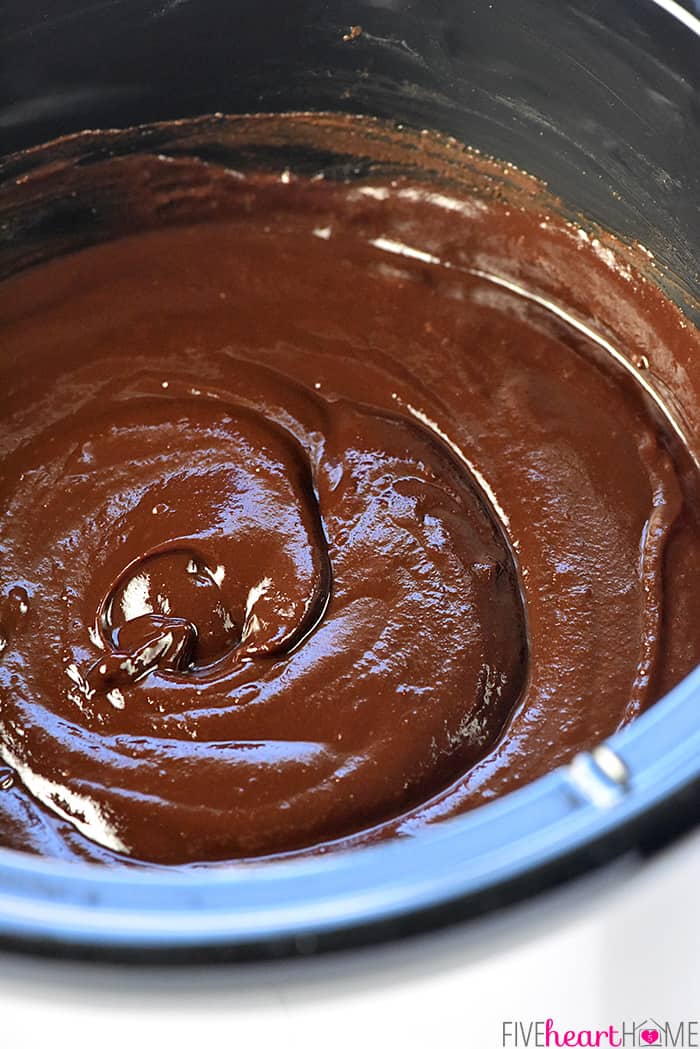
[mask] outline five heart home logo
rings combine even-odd
[[[570,1028],[557,1024],[552,1017],[545,1019],[517,1020],[506,1020],[502,1022],[501,1041],[502,1049],[593,1049],[677,1049],[700,1049],[700,1020],[667,1021],[660,1022],[650,1017],[643,1021],[621,1020],[603,1027],[581,1028]]]

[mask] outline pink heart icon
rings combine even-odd
[[[649,1029],[645,1029],[641,1031],[641,1037],[644,1042],[649,1045],[652,1045],[658,1041],[659,1035],[658,1030]]]

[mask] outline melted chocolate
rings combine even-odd
[[[450,196],[404,180],[351,185],[251,175],[236,182],[236,203],[218,220],[138,233],[48,262],[0,284],[1,601],[0,718],[0,842],[20,849],[113,862],[186,863],[261,856],[406,832],[488,800],[544,773],[610,734],[656,700],[700,659],[700,541],[692,471],[683,468],[666,425],[630,371],[601,352],[600,339],[627,333],[626,360],[667,352],[698,365],[698,338],[668,299],[562,219],[496,199]],[[554,309],[538,299],[537,269],[581,279]],[[661,336],[657,344],[640,334],[652,316]],[[579,321],[588,295],[590,334]],[[526,281],[512,283],[515,256]]]

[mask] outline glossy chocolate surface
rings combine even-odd
[[[226,212],[213,221],[165,224],[41,264],[0,284],[0,552],[0,843],[29,851],[109,862],[194,863],[258,857],[405,834],[512,790],[591,747],[653,703],[700,659],[700,542],[694,470],[633,371],[665,355],[698,375],[699,335],[656,287],[597,241],[541,206],[515,207],[506,196],[451,195],[403,178],[350,183],[248,174],[227,187]],[[156,158],[132,163],[133,171],[159,171]],[[619,349],[629,368],[601,348],[601,339]],[[197,193],[218,194],[219,175]]]

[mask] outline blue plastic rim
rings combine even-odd
[[[55,17],[38,16],[24,0],[6,0],[0,45],[0,155],[87,127],[117,127],[199,113],[300,109],[351,110],[443,130],[544,177],[562,196],[605,225],[642,240],[691,290],[698,287],[698,214],[700,131],[695,103],[700,89],[700,22],[675,0],[570,0],[458,4],[455,0],[300,0],[290,17],[288,0],[196,0],[164,9],[161,0],[134,0],[82,12],[67,0],[55,4]],[[55,861],[0,848],[0,942],[42,951],[141,960],[270,957],[352,945],[427,929],[522,900],[632,850],[654,850],[698,822],[700,811],[700,667],[656,706],[598,750],[496,802],[405,839],[317,856],[210,869],[128,869]],[[363,24],[363,37],[349,48],[338,43],[349,24]],[[672,180],[660,189],[652,174],[663,167]],[[650,97],[638,106],[632,104],[648,82]]]
[[[625,783],[618,784],[597,767],[582,774],[573,766],[558,770],[502,799],[404,840],[308,859],[295,859],[216,870],[168,870],[138,871],[43,859],[0,849],[0,935],[9,942],[43,948],[131,957],[212,955],[269,957],[365,942],[389,935],[398,935],[477,914],[523,898],[639,846],[652,849],[686,827],[697,815],[700,798],[700,667],[663,700],[606,745],[627,770]]]

